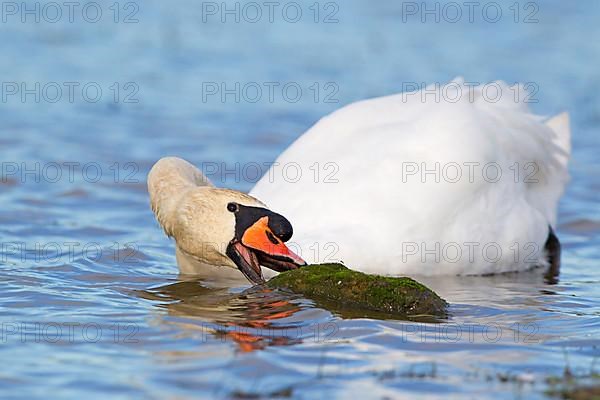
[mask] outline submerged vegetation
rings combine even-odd
[[[447,303],[434,292],[425,286],[410,278],[404,277],[400,278],[371,275],[352,270],[340,264],[313,265],[282,273],[268,281],[266,285],[273,289],[285,288],[319,302],[330,304],[335,303],[337,308],[371,311],[407,317],[426,316],[442,317],[446,315]]]
[[[600,400],[600,374],[593,371],[587,375],[574,375],[567,366],[562,376],[556,376],[547,378],[545,382],[549,385],[549,389],[545,391],[547,395],[556,398],[571,400]]]

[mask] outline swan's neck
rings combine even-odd
[[[189,190],[200,187],[213,188],[212,183],[196,167],[182,159],[174,158],[164,158],[154,165],[148,176],[148,189],[152,208],[159,222],[165,231],[167,235],[172,236],[176,221],[176,206],[180,200]]]

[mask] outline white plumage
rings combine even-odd
[[[511,87],[501,82],[494,83],[492,88],[501,88],[499,97],[488,87],[469,87],[460,79],[439,88],[441,96],[419,92],[382,97],[351,104],[323,118],[281,154],[272,168],[250,193],[290,220],[295,232],[291,246],[309,263],[341,260],[350,267],[369,273],[392,275],[484,274],[523,270],[547,263],[544,247],[551,226],[555,226],[558,201],[568,177],[567,164],[570,153],[569,121],[566,112],[549,121],[528,111],[523,87]]]

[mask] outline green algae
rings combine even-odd
[[[414,316],[431,316],[442,317],[446,316],[447,303],[434,292],[425,286],[410,278],[404,277],[399,278],[370,275],[349,269],[341,264],[322,264],[308,266],[282,273],[267,282],[267,287],[274,289],[287,289],[317,301],[335,305],[338,308],[370,311],[407,317]]]

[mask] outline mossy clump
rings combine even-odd
[[[352,270],[340,264],[322,264],[308,266],[282,273],[268,281],[266,285],[270,288],[286,288],[292,291],[317,301],[323,301],[345,309],[351,308],[404,316],[433,316],[442,317],[446,315],[447,303],[430,289],[410,278],[404,277],[400,278],[371,275]]]

